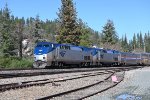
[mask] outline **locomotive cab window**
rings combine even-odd
[[[43,45],[43,47],[50,47],[48,46],[50,45],[47,44]]]
[[[42,45],[38,45],[35,47],[42,47]]]

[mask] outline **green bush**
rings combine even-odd
[[[0,68],[31,68],[33,63],[33,59],[31,58],[22,58],[22,59],[18,57],[0,57]]]

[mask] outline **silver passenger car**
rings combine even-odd
[[[150,65],[150,53],[142,53],[140,54],[141,60],[141,65]]]
[[[140,59],[139,54],[132,53],[122,52],[121,53],[121,63],[124,65],[136,65],[140,64]]]

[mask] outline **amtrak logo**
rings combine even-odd
[[[60,54],[63,58],[64,56],[66,52],[67,51],[61,51]]]

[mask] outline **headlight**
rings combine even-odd
[[[43,54],[43,59],[46,59],[47,58],[47,54]]]

